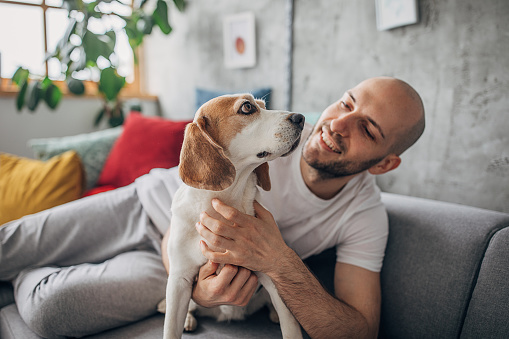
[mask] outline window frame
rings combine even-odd
[[[129,83],[126,83],[120,94],[120,98],[155,98],[155,96],[149,95],[144,91],[144,85],[141,80],[142,72],[142,59],[143,57],[142,48],[138,48],[133,52],[136,53],[138,62],[134,63],[133,72],[133,82]],[[44,47],[45,55],[48,51],[46,13],[47,9],[63,9],[59,6],[47,5],[45,0],[41,0],[41,4],[27,3],[14,0],[0,0],[0,3],[10,4],[22,6],[28,6],[41,8],[43,17]],[[79,96],[69,93],[65,81],[59,80],[53,80],[53,83],[59,87],[65,97],[86,98],[98,98],[97,86],[96,82],[89,80],[84,81],[85,87],[85,93]],[[13,83],[11,78],[4,78],[0,73],[0,96],[16,96],[20,89]],[[48,61],[45,59],[45,68],[46,76],[48,73]]]

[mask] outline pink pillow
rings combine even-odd
[[[178,165],[183,139],[185,127],[190,121],[172,121],[158,117],[147,117],[140,114],[132,112],[127,118],[125,122],[123,131],[113,146],[108,156],[98,181],[97,186],[111,185],[117,187],[125,186],[133,182],[138,177],[147,173],[154,168],[170,168]]]

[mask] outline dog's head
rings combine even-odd
[[[185,184],[195,188],[218,191],[228,188],[235,180],[236,172],[248,168],[253,167],[258,179],[258,183],[264,190],[270,190],[270,181],[267,162],[281,156],[288,155],[297,147],[304,124],[304,117],[300,114],[265,109],[265,103],[260,100],[255,100],[251,94],[242,94],[217,97],[207,102],[197,111],[193,122],[187,125],[180,159],[179,174]]]

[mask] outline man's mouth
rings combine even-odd
[[[330,150],[331,151],[340,154],[342,153],[342,151],[336,147],[334,143],[324,131],[322,131],[321,134],[321,138],[324,143]]]

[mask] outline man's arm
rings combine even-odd
[[[291,251],[281,266],[281,270],[270,275],[283,299],[301,325],[312,338],[326,338],[331,336],[335,338],[376,338],[378,331],[380,303],[380,297],[379,274],[351,265],[336,262],[334,283],[335,291],[335,296],[328,293],[295,253]]]
[[[378,329],[380,306],[380,289],[379,274],[352,265],[337,263],[335,273],[335,284],[336,296],[329,295],[293,250],[286,245],[271,214],[260,205],[255,202],[256,217],[245,215],[215,199],[213,206],[225,219],[217,221],[204,213],[196,228],[207,241],[201,243],[203,254],[212,261],[222,263],[230,263],[266,273],[274,282],[282,298],[301,325],[313,338],[342,337],[376,337]]]

